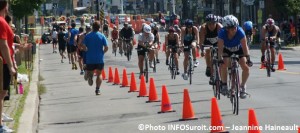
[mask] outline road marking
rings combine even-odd
[[[276,70],[279,72],[291,74],[296,75],[300,75],[300,72],[290,72],[286,71]]]

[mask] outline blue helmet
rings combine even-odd
[[[193,20],[189,19],[188,18],[185,22],[185,26],[190,27],[194,26],[193,25]]]

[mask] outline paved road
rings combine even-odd
[[[83,76],[79,75],[79,71],[71,70],[71,66],[67,63],[60,63],[59,55],[52,53],[51,45],[42,45],[40,48],[40,56],[43,60],[40,64],[40,73],[45,79],[43,82],[47,89],[47,93],[41,96],[40,113],[39,133],[80,133],[84,132],[89,133],[111,132],[118,133],[120,132],[127,133],[139,132],[138,128],[141,123],[156,129],[160,126],[165,127],[176,124],[188,124],[194,126],[210,126],[211,101],[213,94],[212,90],[208,83],[208,78],[204,76],[205,68],[203,57],[200,60],[200,66],[195,69],[194,80],[192,86],[178,76],[176,80],[171,80],[170,75],[165,64],[165,58],[162,51],[159,56],[162,63],[158,65],[158,69],[156,73],[150,73],[150,77],[154,77],[159,97],[161,96],[161,86],[166,83],[172,105],[176,112],[163,114],[157,114],[160,109],[160,103],[144,103],[149,99],[145,98],[137,98],[138,93],[126,93],[130,88],[123,88],[107,83],[103,83],[101,89],[102,95],[96,97],[94,93],[95,86],[91,87],[83,80]],[[245,100],[240,100],[240,114],[237,116],[232,114],[230,100],[224,97],[218,102],[222,115],[224,125],[231,128],[232,125],[241,126],[247,126],[248,122],[248,108],[255,108],[257,118],[261,126],[269,125],[286,126],[300,125],[299,115],[300,103],[299,91],[300,63],[299,58],[300,54],[299,50],[282,50],[286,71],[272,73],[272,77],[267,78],[266,71],[259,69],[260,53],[259,49],[251,49],[252,59],[255,63],[251,70],[251,74],[247,86],[251,97]],[[138,72],[136,52],[133,55],[132,61],[128,62],[125,57],[113,57],[110,49],[106,56],[105,72],[108,73],[108,67],[118,68],[121,75],[122,69],[126,67],[128,74],[128,78],[130,72]],[[183,89],[188,88],[196,117],[200,119],[193,121],[178,121],[182,115]],[[294,133],[298,131],[280,131],[262,131],[265,133]],[[228,129],[232,133],[244,133],[248,131],[239,131]],[[180,63],[180,69],[182,73],[182,63]],[[149,129],[142,132],[150,132]],[[208,131],[196,131],[199,132],[210,132]],[[167,131],[155,131],[158,132],[165,132]],[[182,56],[179,61],[182,62]],[[175,132],[169,130],[168,132]]]

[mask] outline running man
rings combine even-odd
[[[58,40],[59,48],[59,52],[61,56],[61,63],[64,63],[63,60],[64,59],[66,58],[64,54],[65,53],[66,45],[66,40],[64,38],[66,34],[64,31],[64,29],[62,26],[59,28],[59,32],[57,36]]]
[[[81,70],[80,75],[83,75],[84,73],[84,66],[86,63],[85,55],[87,53],[84,51],[83,44],[82,45],[84,38],[85,40],[86,35],[91,32],[91,28],[88,24],[88,26],[86,26],[86,31],[85,33],[81,33],[79,36],[78,41],[78,59],[80,70]]]
[[[57,37],[58,31],[57,33],[56,28],[53,28],[52,35],[53,51],[53,53],[56,53],[57,45],[57,40],[58,42]]]
[[[86,58],[85,56],[86,62],[86,69],[88,82],[91,87],[93,84],[93,74],[95,70],[96,72],[96,77],[97,75],[96,82],[96,86],[95,93],[96,95],[100,95],[100,88],[102,81],[102,79],[101,74],[104,67],[104,55],[108,50],[108,45],[107,40],[105,36],[99,32],[100,27],[100,23],[101,22],[97,21],[93,23],[92,28],[92,32],[88,33],[85,37],[83,41],[83,45],[82,47],[86,52]]]
[[[76,48],[77,50],[76,45],[75,36],[77,35],[79,31],[76,28],[75,30],[76,25],[75,23],[71,23],[71,27],[72,27],[69,32],[68,35],[68,40],[69,50],[71,58],[72,66],[72,70],[75,70],[73,69],[77,70],[77,66],[75,62],[76,60]]]

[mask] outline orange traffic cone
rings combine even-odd
[[[264,64],[265,63],[261,63],[260,69],[266,69],[266,68]]]
[[[195,117],[191,101],[190,102],[189,92],[188,94],[188,89],[184,89],[184,95],[183,106],[182,119],[178,119],[181,121],[190,120],[196,120],[199,119]]]
[[[103,69],[101,74],[102,76],[102,80],[106,80],[106,76],[105,69]]]
[[[150,87],[149,92],[149,100],[145,102],[147,103],[154,102],[160,102],[160,100],[158,98],[156,91],[156,87],[154,81],[154,79],[152,78],[150,78],[150,82],[149,89]]]
[[[131,73],[131,77],[130,90],[127,92],[131,93],[129,92],[138,92],[136,85],[135,77],[133,72]]]
[[[298,128],[298,133],[300,133],[300,125]]]
[[[254,109],[250,108],[252,109],[249,109],[248,114],[249,118],[248,119],[248,126],[251,127],[248,132],[249,133],[261,133],[259,128],[258,121],[257,121]]]
[[[113,68],[109,67],[109,73],[108,82],[106,83],[110,83],[114,81],[112,69]]]
[[[164,84],[162,87],[162,96],[161,100],[162,98],[161,105],[161,111],[157,113],[164,113],[171,112],[175,112],[175,110],[173,110],[171,105],[167,90],[166,86]]]
[[[115,73],[114,80],[114,84],[112,85],[119,85],[120,84],[120,80],[119,75],[118,68],[115,68]]]
[[[276,70],[286,70],[286,68],[284,66],[283,58],[281,53],[279,53],[278,58],[278,69]]]
[[[41,46],[42,42],[42,39],[40,39],[39,43]]]
[[[126,70],[124,67],[123,72],[122,85],[121,87],[128,87],[129,85],[126,72]]]
[[[144,75],[141,75],[140,86],[139,96],[136,97],[148,97],[148,93],[147,92],[145,79]]]
[[[216,128],[212,128],[211,133],[227,132],[225,131],[224,130],[224,126],[220,112],[220,111],[218,107],[217,101],[215,97],[213,97],[211,101],[211,127],[215,127]]]

